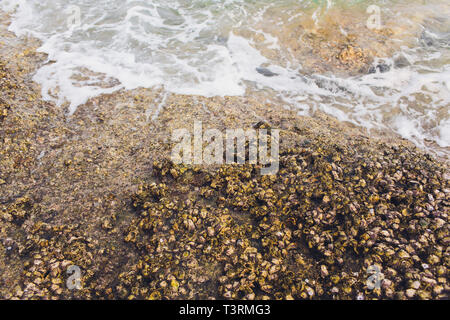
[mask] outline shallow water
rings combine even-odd
[[[165,92],[205,96],[242,95],[257,92],[290,108],[297,108],[301,114],[310,115],[319,110],[362,126],[396,132],[424,148],[431,148],[439,154],[449,156],[450,144],[450,4],[447,0],[380,1],[282,0],[278,1],[258,0],[218,0],[214,1],[160,0],[154,1],[94,0],[2,0],[0,8],[14,14],[10,29],[19,35],[31,35],[42,40],[41,51],[49,54],[48,63],[40,68],[34,78],[41,85],[44,98],[62,105],[68,104],[70,114],[90,98],[99,94],[140,87],[164,87]],[[368,70],[361,70],[357,64],[338,69],[333,61],[338,44],[351,38],[356,38],[352,43],[368,52],[371,59]],[[376,11],[367,10],[375,4],[380,11],[380,27],[373,29],[366,23]]]

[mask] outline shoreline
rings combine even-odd
[[[41,100],[40,87],[30,80],[32,74],[46,58],[33,50],[39,45],[34,39],[18,39],[6,31],[6,23],[1,23],[0,36],[10,42],[0,46],[1,95],[0,100],[0,250],[0,297],[6,299],[60,299],[64,298],[99,299],[221,299],[314,299],[399,298],[448,299],[448,209],[450,198],[448,163],[443,159],[436,160],[418,149],[410,142],[395,136],[369,137],[365,130],[318,113],[315,118],[303,117],[280,106],[261,103],[257,97],[222,97],[208,98],[170,94],[166,97],[164,109],[158,110],[165,93],[150,89],[136,89],[93,98],[68,119],[61,107]],[[201,120],[206,128],[252,128],[259,122],[281,130],[280,152],[282,167],[276,178],[264,178],[251,166],[210,168],[177,166],[168,161],[172,145],[168,141],[172,130],[192,127],[195,120]],[[379,264],[387,280],[379,291],[369,290],[366,285],[368,267]],[[83,290],[73,291],[66,289],[66,268],[72,265],[81,266]],[[147,121],[156,113],[160,114],[157,121]]]

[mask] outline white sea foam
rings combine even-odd
[[[301,5],[314,5],[312,0],[297,1],[291,0],[269,1],[217,0],[213,1],[161,0],[150,1],[138,0],[42,0],[38,2],[30,0],[2,0],[0,6],[3,10],[14,12],[10,30],[20,36],[31,35],[42,40],[42,46],[39,50],[48,54],[48,62],[37,71],[34,80],[41,84],[43,97],[60,105],[68,104],[70,114],[74,113],[77,107],[93,97],[123,89],[162,87],[170,93],[210,96],[243,95],[249,90],[269,90],[291,107],[297,107],[301,114],[307,115],[319,110],[334,115],[339,119],[372,128],[390,129],[424,147],[427,139],[445,148],[450,146],[450,100],[449,29],[438,32],[426,29],[426,35],[434,44],[430,47],[403,48],[400,53],[407,62],[406,66],[395,67],[395,57],[381,61],[390,66],[390,71],[351,77],[341,77],[330,75],[305,74],[300,63],[270,59],[257,49],[258,45],[253,40],[235,32],[240,29],[260,33],[265,39],[262,45],[275,52],[283,52],[277,36],[257,29],[265,21],[264,14],[270,7],[291,8]],[[66,24],[71,14],[67,9],[74,5],[80,7],[81,27],[71,28]],[[334,1],[326,0],[314,13],[314,19],[318,24],[322,10],[332,7]],[[290,16],[286,23],[292,23],[301,13]],[[347,32],[341,28],[338,32]]]

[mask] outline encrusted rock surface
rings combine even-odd
[[[42,100],[39,87],[30,79],[33,72],[46,58],[34,50],[38,45],[33,39],[16,39],[1,24],[0,35],[0,299],[178,299],[182,298],[199,299],[448,299],[449,237],[449,211],[450,191],[447,162],[433,158],[398,137],[369,138],[364,131],[321,114],[309,119],[274,104],[261,103],[259,97],[207,98],[167,94],[164,109],[158,108],[165,94],[161,91],[140,89],[97,97],[80,107],[73,116],[67,117],[64,109]],[[203,122],[204,128],[252,128],[258,123],[281,130],[280,153],[280,171],[275,176],[260,176],[260,166],[189,167],[174,165],[169,159],[172,145],[169,139],[174,128],[192,128],[195,120]],[[67,285],[71,265],[81,269],[81,290],[69,290]],[[371,289],[368,279],[375,274],[380,277],[380,288]]]
[[[449,237],[448,208],[450,197],[449,183],[444,177],[444,168],[425,156],[403,147],[393,147],[357,139],[338,144],[323,137],[309,140],[286,150],[280,156],[280,173],[273,176],[261,176],[256,166],[225,166],[212,171],[176,166],[168,162],[154,164],[155,183],[142,185],[134,197],[139,216],[129,227],[124,241],[134,244],[141,256],[139,260],[131,269],[120,274],[119,298],[173,298],[203,299],[211,298],[252,299],[402,299],[406,298],[429,299],[448,298]],[[368,281],[372,274],[372,270],[379,270],[380,288],[373,288]]]

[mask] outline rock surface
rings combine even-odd
[[[166,94],[160,90],[140,89],[96,97],[80,107],[73,116],[67,117],[64,109],[42,100],[39,88],[30,78],[45,57],[35,51],[39,44],[33,39],[18,39],[6,31],[6,21],[0,29],[0,299],[60,299],[64,298],[129,299],[227,298],[232,299],[372,299],[377,298],[448,299],[449,235],[448,212],[450,197],[448,165],[425,154],[407,142],[396,137],[370,137],[362,130],[319,113],[314,118],[302,117],[278,105],[262,103],[258,96],[207,98]],[[169,159],[173,145],[169,139],[174,128],[192,128],[194,121],[202,121],[205,129],[252,128],[257,124],[281,129],[280,170],[276,176],[260,176],[258,166],[187,167],[174,165]],[[71,265],[81,268],[81,290],[69,290],[67,285]],[[373,275],[379,276],[379,288],[372,289],[368,280]],[[359,52],[346,47],[342,60]],[[159,107],[165,96],[165,108]]]

